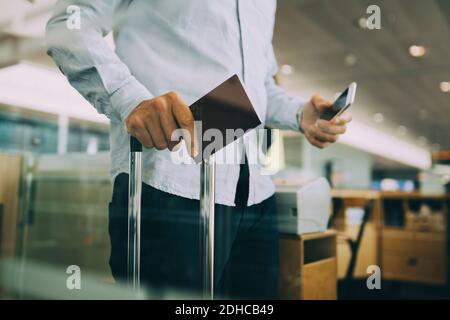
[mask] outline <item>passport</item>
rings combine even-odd
[[[204,152],[208,145],[215,141],[204,141],[205,133],[210,129],[216,129],[216,133],[221,133],[223,142],[220,148],[216,148],[211,152],[207,152],[213,154],[241,137],[248,131],[257,127],[262,123],[257,114],[247,94],[245,88],[236,74],[229,78],[205,95],[191,105],[190,109],[193,115],[195,121],[201,121],[201,126],[196,126],[196,132],[198,137],[202,137],[201,148],[201,153],[194,160],[199,163],[205,157]],[[227,134],[227,130],[234,130],[233,139],[226,139],[231,136]]]

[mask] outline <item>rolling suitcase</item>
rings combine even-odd
[[[200,199],[199,226],[199,239],[202,281],[202,295],[204,299],[214,299],[214,215],[215,193],[215,164],[213,155],[209,159],[202,161],[200,178],[201,182]],[[136,138],[132,137],[130,139],[129,195],[128,218],[127,275],[129,284],[137,291],[140,287],[140,258],[141,220],[141,202],[142,180],[142,146]]]

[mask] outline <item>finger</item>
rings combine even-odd
[[[317,121],[317,126],[318,128],[326,133],[335,135],[338,134],[342,134],[346,132],[346,125],[344,124],[336,124],[333,122],[331,122],[321,119]]]
[[[173,150],[173,148],[180,142],[178,141],[172,141],[172,136],[173,132],[177,129],[177,125],[172,113],[171,108],[172,110],[172,106],[170,106],[167,110],[167,111],[161,113],[160,116],[160,120],[165,138],[168,145],[169,150]]]
[[[347,111],[343,113],[343,114],[338,117],[337,118],[338,122],[339,120],[339,124],[344,124],[348,123],[352,121],[352,115],[350,111]]]
[[[310,137],[308,140],[312,145],[320,149],[322,149],[328,146],[329,144],[330,143],[322,142],[313,137]]]
[[[192,158],[198,156],[198,143],[194,125],[194,119],[191,111],[187,105],[180,99],[176,93],[170,93],[172,101],[172,110],[176,123],[183,129],[187,130],[189,137],[183,137],[186,141],[188,149]]]
[[[316,109],[316,110],[320,112],[326,109],[331,107],[333,105],[332,102],[329,101],[324,99],[318,95],[314,95],[311,100],[312,103]]]
[[[154,147],[159,150],[163,150],[167,148],[168,147],[167,142],[160,123],[159,116],[155,115],[156,116],[149,117],[146,122],[145,125],[152,138]]]
[[[316,130],[315,133],[314,138],[319,141],[322,142],[328,142],[333,143],[337,141],[337,135],[326,133],[323,131],[320,130]]]
[[[138,130],[134,131],[131,135],[138,139],[141,144],[146,148],[153,148],[154,144],[151,136],[147,129],[146,129],[144,124]]]

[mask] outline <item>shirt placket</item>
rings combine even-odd
[[[240,39],[241,55],[241,65],[242,63],[241,78],[245,85],[246,81],[246,76],[248,76],[246,69],[247,54],[246,37],[247,33],[245,32],[246,28],[246,23],[249,22],[245,20],[245,1],[236,0],[237,13],[237,17],[239,28]],[[249,164],[249,187],[248,204],[254,203],[255,192],[254,187],[253,181],[255,177],[254,169]],[[249,145],[242,140],[243,148],[246,155],[249,151]]]

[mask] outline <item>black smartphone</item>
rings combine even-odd
[[[335,101],[331,107],[326,109],[321,112],[320,117],[322,119],[329,121],[338,116],[342,114],[354,102],[356,91],[357,86],[356,82],[353,82],[343,91]]]

